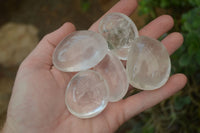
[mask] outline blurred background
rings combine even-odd
[[[175,19],[175,26],[170,32],[163,35],[160,39],[161,39],[171,32],[176,31],[181,32],[183,35],[185,40],[183,46],[171,56],[172,66],[172,74],[180,72],[186,74],[188,78],[188,82],[185,88],[180,92],[152,108],[131,119],[121,126],[115,133],[196,133],[200,133],[200,0],[141,0],[139,3],[139,7],[135,13],[131,17],[139,29],[158,16],[165,14],[170,14]],[[1,129],[6,118],[6,113],[16,73],[20,63],[37,44],[44,35],[54,30],[67,21],[74,23],[77,28],[77,30],[86,29],[110,8],[120,0],[44,0],[40,1],[30,0],[0,0],[0,127]]]

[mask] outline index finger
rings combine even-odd
[[[137,7],[137,0],[121,0],[116,4],[109,10],[100,18],[94,23],[92,25],[89,29],[89,30],[94,31],[98,31],[98,25],[101,19],[107,14],[114,12],[119,12],[124,14],[128,16],[132,14]]]

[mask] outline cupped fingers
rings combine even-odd
[[[124,118],[124,120],[127,120],[133,116],[155,105],[159,103],[165,99],[171,96],[184,87],[187,81],[187,79],[185,75],[181,74],[176,74],[172,76],[171,76],[168,81],[164,86],[159,89],[154,90],[150,91],[143,91],[128,98],[123,101],[121,106],[122,106]]]
[[[112,105],[110,104],[104,112],[107,118],[110,123],[110,126],[113,127],[113,130],[117,129],[118,125],[119,126],[132,117],[155,105],[168,98],[180,90],[184,87],[187,81],[187,79],[185,75],[181,74],[176,74],[172,76],[171,76],[166,84],[160,88],[155,90],[147,91],[143,91],[136,94],[118,102],[112,103]]]

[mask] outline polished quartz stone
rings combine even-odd
[[[53,55],[53,63],[56,68],[62,71],[68,72],[72,72],[85,70],[89,69],[99,63],[104,57],[107,54],[108,50],[108,45],[105,39],[98,33],[92,31],[88,31],[84,30],[86,31],[77,31],[72,33],[63,40],[60,43],[56,48]]]
[[[146,90],[153,90],[159,88],[165,84],[169,78],[171,66],[169,55],[166,49],[162,43],[154,39],[149,38],[147,37],[141,36],[135,40],[129,52],[127,63],[126,68],[127,66],[127,72],[130,84],[134,87],[139,89]]]
[[[109,101],[114,102],[121,100],[125,95],[127,93],[129,84],[128,81],[125,69],[123,65],[119,59],[115,56],[110,53],[112,52],[109,52],[105,57],[98,65],[94,67],[94,70],[100,73],[105,80],[107,81],[109,88],[110,95],[109,97]]]
[[[87,70],[78,73],[71,79],[66,90],[65,102],[67,106],[69,111],[74,115],[81,118],[89,118],[95,116],[101,112],[106,106],[108,101],[109,93],[109,91],[108,86],[106,82],[99,73],[92,70]]]
[[[127,60],[128,52],[133,40],[137,37],[138,37],[138,31],[136,26],[132,20],[127,16],[123,14],[119,13],[111,13],[107,15],[103,17],[104,18],[100,21],[99,28],[99,32],[105,37],[108,42],[109,48],[114,54],[118,56],[118,58],[123,60]]]

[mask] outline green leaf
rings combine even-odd
[[[200,37],[197,32],[192,32],[188,33],[188,35],[186,36],[186,40],[185,43],[188,47],[188,53],[191,57],[193,55],[198,51],[196,50],[200,49],[200,44],[199,46],[200,38]]]
[[[199,16],[196,17],[196,19],[194,19],[192,26],[192,27],[195,31],[197,28],[200,28],[200,13]]]
[[[200,65],[200,48],[197,52],[196,57],[197,64]]]
[[[162,0],[161,5],[162,8],[166,8],[167,7],[169,2],[164,0]]]
[[[182,97],[177,97],[175,101],[175,108],[176,110],[180,110],[184,108],[184,106],[190,104],[191,102],[191,100],[189,96],[186,96]]]
[[[81,3],[81,8],[83,12],[89,11],[88,10],[90,7],[90,2],[86,0],[82,0]]]
[[[197,7],[200,6],[200,1],[198,0],[189,0],[190,4]]]
[[[143,8],[143,13],[146,14],[148,14],[150,11],[150,9],[146,7]]]
[[[149,125],[148,127],[144,127],[142,133],[155,133],[155,128],[154,127]]]
[[[200,29],[200,6],[199,8],[195,8],[184,14],[182,16],[181,20],[183,24],[182,29],[182,30],[187,31],[199,31]]]
[[[184,56],[183,54],[179,60],[179,65],[182,66],[188,66],[190,64],[191,60],[191,56],[189,56],[189,55],[185,53]]]

